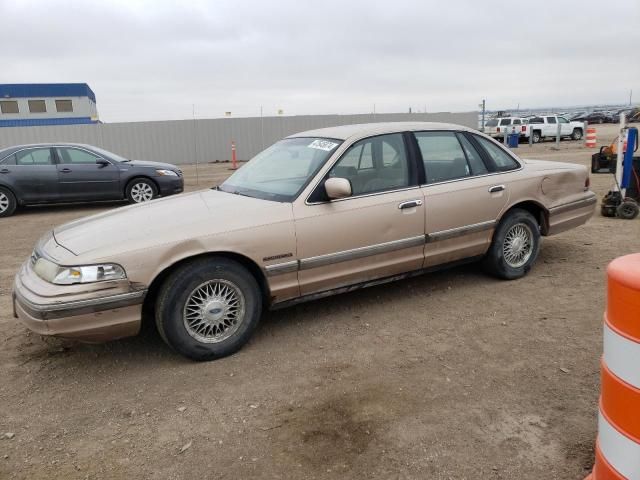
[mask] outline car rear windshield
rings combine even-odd
[[[217,188],[226,192],[274,201],[289,202],[293,200],[309,182],[337,148],[342,141],[333,139],[301,137],[281,140],[257,155],[237,171]]]
[[[492,120],[488,120],[485,124],[485,126],[489,127],[493,127],[498,125],[498,120],[496,119],[490,119]]]

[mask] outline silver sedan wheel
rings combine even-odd
[[[239,287],[230,281],[222,279],[216,279],[205,282],[193,290],[186,301],[183,313],[183,319],[184,325],[189,335],[198,341],[204,343],[219,343],[231,337],[238,329],[244,320],[245,312],[245,298]]]
[[[3,213],[8,210],[9,206],[9,200],[8,196],[4,193],[0,191],[0,213]]]
[[[529,226],[523,223],[517,223],[510,228],[506,234],[503,244],[503,254],[506,264],[513,268],[519,268],[525,265],[530,258],[533,252],[533,234]]]
[[[151,186],[146,183],[141,182],[133,185],[131,189],[131,196],[135,203],[139,203],[148,201],[153,198],[153,190]]]

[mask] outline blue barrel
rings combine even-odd
[[[518,148],[519,140],[519,134],[517,133],[512,133],[510,134],[509,134],[507,139],[507,143],[510,148]]]

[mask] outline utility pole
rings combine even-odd
[[[632,104],[632,95],[633,91],[634,90],[630,89],[629,100],[629,106],[633,105]]]
[[[483,99],[481,104],[478,106],[482,108],[482,118],[481,131],[484,132],[485,130],[485,114],[486,108],[485,110],[486,105],[486,101],[487,100]]]

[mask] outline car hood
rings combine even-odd
[[[127,165],[131,167],[143,167],[161,169],[178,170],[178,168],[174,165],[167,163],[158,162],[142,160],[130,160],[129,162],[125,162],[120,165]]]
[[[115,209],[77,220],[54,229],[54,236],[57,243],[78,256],[87,254],[91,258],[111,257],[123,252],[146,249],[159,245],[169,245],[181,242],[274,223],[292,221],[292,204],[264,200],[213,190],[204,190]]]

